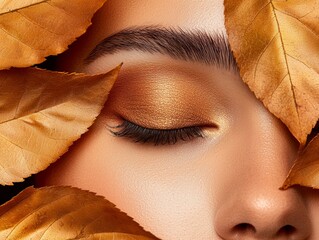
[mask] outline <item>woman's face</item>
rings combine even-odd
[[[291,188],[285,191],[279,190],[296,156],[298,145],[284,125],[267,111],[241,80],[232,60],[226,43],[222,0],[109,0],[95,18],[91,29],[61,59],[62,70],[96,73],[105,72],[124,62],[119,78],[111,92],[105,108],[89,131],[55,164],[42,174],[42,184],[70,185],[93,191],[105,197],[131,216],[145,228],[162,239],[307,239],[319,239],[319,195],[317,191],[303,188]]]

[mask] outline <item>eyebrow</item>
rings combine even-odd
[[[237,65],[229,45],[227,38],[224,34],[216,32],[211,34],[198,30],[188,31],[178,28],[179,29],[169,28],[148,26],[150,27],[134,27],[125,29],[110,36],[101,41],[90,53],[83,63],[89,64],[98,58],[108,54],[114,54],[120,51],[127,51],[134,50],[151,53],[158,53],[170,56],[175,59],[179,59],[187,61],[193,61],[217,66],[225,69],[238,71]]]

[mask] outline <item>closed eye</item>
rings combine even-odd
[[[176,143],[180,141],[190,141],[196,138],[203,138],[204,136],[202,129],[202,127],[198,126],[193,126],[174,129],[155,129],[143,127],[127,120],[123,119],[123,122],[119,125],[111,128],[115,130],[110,130],[115,136],[120,137],[125,137],[130,139],[138,143],[152,143],[155,145],[171,145]]]

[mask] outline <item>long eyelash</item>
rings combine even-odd
[[[176,129],[166,129],[168,130],[145,128],[126,120],[123,120],[123,123],[112,128],[116,129],[120,129],[115,131],[110,130],[115,136],[120,137],[126,137],[131,139],[135,142],[146,143],[154,143],[154,145],[171,145],[176,143],[180,140],[185,141],[189,141],[195,138],[204,137],[201,127],[195,126],[191,127],[187,127]]]

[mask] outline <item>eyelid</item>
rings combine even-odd
[[[139,125],[127,120],[123,119],[121,124],[111,128],[116,130],[110,130],[115,136],[120,137],[125,137],[130,139],[137,143],[141,143],[145,144],[148,143],[152,143],[156,146],[157,145],[171,145],[175,144],[180,141],[190,141],[196,138],[201,138],[205,137],[202,128],[204,127],[196,126],[192,126],[180,128],[172,129],[157,129],[147,128]]]

